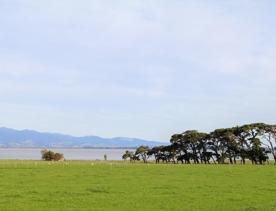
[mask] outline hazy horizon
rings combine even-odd
[[[271,0],[257,1],[240,0],[224,1],[213,0],[183,1],[174,0],[170,1],[161,0],[143,1],[79,0],[81,1],[65,0],[56,1],[28,0],[0,1],[0,117],[0,126],[17,129],[29,129],[45,132],[55,132],[77,136],[92,135],[103,137],[129,137],[161,141],[168,141],[171,135],[189,129],[197,129],[203,131],[211,131],[216,128],[229,127],[254,122],[262,122],[275,124],[276,89],[275,85],[276,75],[276,2]]]
[[[13,128],[2,126],[0,126],[0,129],[5,129],[9,130],[22,131],[20,132],[27,131],[37,132],[40,133],[57,134],[61,135],[77,137],[77,138],[88,137],[93,136],[102,138],[107,139],[125,138],[130,139],[141,139],[143,138],[135,137],[117,136],[109,136],[111,137],[104,136],[100,136],[96,134],[77,135],[76,135],[68,133],[65,133],[57,131],[47,131],[37,130],[29,128]],[[167,143],[169,142],[169,138],[168,140],[159,140],[143,139],[146,141],[162,142]]]

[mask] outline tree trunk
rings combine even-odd
[[[230,164],[234,164],[233,163],[231,155],[229,159],[230,163]]]
[[[245,158],[243,156],[241,161],[243,165],[244,163],[245,165]]]
[[[270,140],[269,138],[268,141],[269,143],[271,148],[271,152],[273,156],[274,160],[274,164],[276,164],[276,153],[273,145],[271,141]]]

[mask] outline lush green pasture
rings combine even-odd
[[[276,166],[272,165],[261,166],[243,165],[198,165],[132,164],[121,162],[76,162],[72,161],[56,163],[40,161],[0,161],[0,210],[98,210],[220,210],[276,210]]]

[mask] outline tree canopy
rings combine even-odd
[[[132,161],[141,159],[145,164],[150,157],[155,159],[156,163],[162,162],[171,163],[181,162],[182,163],[193,163],[197,164],[202,163],[217,163],[222,164],[226,163],[235,164],[239,161],[244,165],[248,159],[253,164],[263,164],[269,161],[269,153],[273,156],[274,161],[276,164],[276,125],[271,125],[263,123],[253,123],[229,128],[220,128],[208,133],[200,132],[196,130],[188,130],[182,133],[172,134],[170,141],[170,145],[164,146],[157,146],[150,148],[147,146],[141,146],[137,148],[135,152],[131,152],[127,151],[123,156],[124,159],[128,158]]]

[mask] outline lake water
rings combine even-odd
[[[63,149],[59,148],[61,149],[51,149],[55,152],[63,153],[66,160],[104,160],[104,156],[106,153],[107,157],[107,160],[122,160],[122,156],[127,149]],[[41,158],[41,153],[39,152],[43,149],[35,148],[0,148],[0,159],[21,160],[40,160]],[[129,150],[133,151],[135,150],[131,149]]]
[[[122,160],[122,156],[126,150],[135,151],[134,149],[80,149],[61,148],[57,149],[49,149],[55,152],[63,153],[66,160],[104,160],[104,156],[106,153],[107,157],[107,160]],[[35,148],[0,148],[0,160],[39,160],[41,159],[41,155],[40,151],[43,149]],[[270,160],[274,160],[271,154],[269,156]]]

